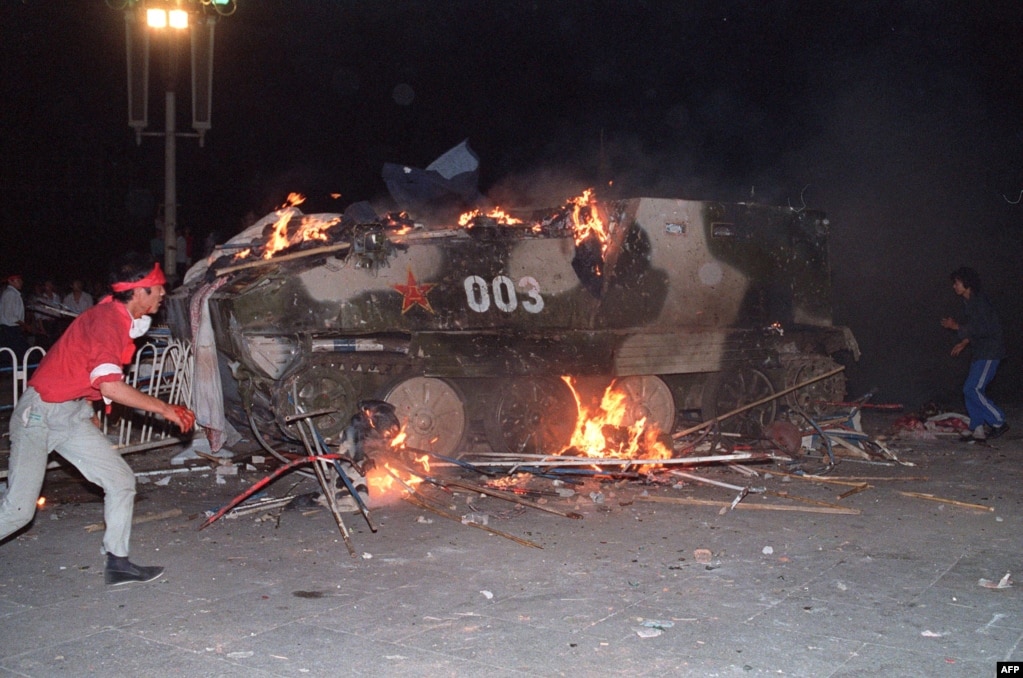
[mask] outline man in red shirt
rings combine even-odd
[[[151,581],[163,575],[163,567],[134,565],[128,558],[135,489],[135,474],[92,421],[93,402],[101,399],[160,415],[187,433],[194,425],[195,414],[181,405],[172,405],[129,386],[123,379],[123,366],[129,363],[135,350],[134,339],[144,335],[165,294],[163,271],[147,257],[128,253],[117,262],[110,276],[112,295],[78,316],[44,357],[13,412],[10,424],[11,448],[7,494],[0,506],[0,541],[32,521],[44,478],[48,453],[53,449],[76,467],[90,481],[104,489],[104,516],[106,528],[102,545],[106,554],[105,583],[111,585]]]

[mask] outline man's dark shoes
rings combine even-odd
[[[1005,422],[999,426],[992,426],[988,428],[988,438],[998,438],[1009,430],[1009,426],[1007,422]]]
[[[163,575],[165,569],[160,566],[141,566],[133,564],[125,557],[108,556],[108,561],[104,572],[106,585],[113,586],[135,583],[143,583],[153,581]]]

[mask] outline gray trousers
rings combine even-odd
[[[118,556],[128,556],[135,491],[135,477],[130,467],[112,447],[110,441],[92,422],[93,408],[87,400],[78,400],[55,404],[43,402],[35,390],[29,386],[13,411],[10,422],[11,450],[9,464],[8,490],[0,506],[0,541],[30,522],[34,515],[44,479],[48,455],[51,450],[57,452],[80,471],[84,477],[104,490],[104,517],[106,528],[103,543],[104,552]]]

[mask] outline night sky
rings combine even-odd
[[[989,393],[1006,401],[1021,402],[1021,247],[1023,171],[1023,2],[771,2],[539,1],[239,0],[239,9],[216,26],[212,128],[202,149],[193,138],[178,140],[179,227],[190,226],[198,239],[215,230],[223,239],[282,203],[292,190],[308,195],[305,211],[339,211],[356,200],[382,200],[387,194],[379,172],[386,161],[422,167],[466,137],[481,159],[481,190],[504,205],[557,205],[580,189],[613,180],[615,195],[758,202],[826,210],[831,219],[836,322],[852,327],[865,356],[848,371],[852,397],[879,386],[877,401],[918,406],[931,399],[958,406],[966,359],[947,356],[954,339],[937,321],[960,310],[947,274],[962,264],[976,267],[1001,314],[1011,352]],[[112,255],[126,248],[147,249],[156,209],[163,201],[163,141],[149,136],[139,146],[127,124],[124,17],[101,0],[0,0],[0,274],[17,269],[36,279],[99,275]],[[163,54],[157,46],[151,75],[149,131],[163,130]],[[190,93],[184,76],[177,90],[180,130],[189,128]]]

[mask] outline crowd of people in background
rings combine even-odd
[[[48,350],[76,317],[108,295],[110,291],[106,283],[97,279],[56,280],[51,278],[41,278],[27,282],[20,271],[0,271],[0,348],[10,348],[19,359],[30,347],[39,346]],[[241,220],[237,230],[226,233],[220,230],[212,230],[204,235],[194,236],[190,227],[182,226],[175,231],[175,271],[168,271],[166,289],[170,290],[183,281],[185,274],[193,263],[214,254],[216,248],[230,233],[243,230],[257,221],[257,215],[250,211]],[[165,260],[166,242],[163,220],[157,217],[149,244],[149,249],[154,261],[162,264]],[[0,354],[0,367],[10,367],[9,353],[3,350]]]
[[[9,271],[0,282],[0,348],[9,348],[20,358],[32,345],[49,349],[74,319],[109,293],[107,285],[99,280],[77,279],[56,281],[50,278],[43,278],[26,283],[22,273]],[[200,241],[194,240],[190,227],[183,227],[176,234],[176,271],[169,275],[168,289],[183,279],[187,270],[194,261],[212,252],[219,239],[219,232],[213,231]],[[150,243],[150,252],[155,261],[163,263],[166,246],[162,221],[158,218]],[[0,354],[0,366],[9,365],[10,359],[6,351]]]
[[[107,285],[100,280],[81,279],[63,280],[44,278],[26,281],[21,271],[0,272],[0,319],[0,348],[10,348],[19,359],[32,345],[49,349],[74,319],[109,293]],[[169,289],[182,281],[189,267],[196,261],[209,255],[221,240],[220,231],[212,231],[203,237],[193,238],[192,229],[185,226],[176,231],[175,246],[176,271],[167,273]],[[155,261],[163,263],[166,244],[162,220],[158,218],[149,245],[150,253]],[[0,367],[10,365],[9,352],[0,352]],[[249,213],[241,226],[247,226],[255,221],[255,216]]]
[[[0,347],[9,348],[20,358],[31,346],[39,346],[48,350],[73,320],[108,292],[103,282],[75,279],[63,285],[59,285],[52,279],[43,279],[33,282],[29,292],[22,274],[14,273],[3,279],[3,289],[0,293]],[[9,364],[9,357],[6,353],[0,359],[0,363]]]

